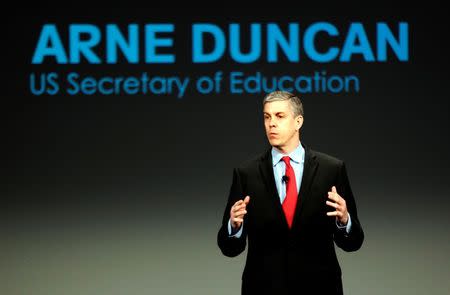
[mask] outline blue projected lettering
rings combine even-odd
[[[106,26],[106,33],[109,37],[106,41],[106,58],[108,64],[114,64],[118,62],[118,56],[117,49],[120,48],[120,50],[126,59],[129,63],[139,63],[139,44],[138,25],[134,24],[128,26],[128,41],[121,32],[117,25],[110,24]]]
[[[42,64],[45,57],[47,56],[51,56],[55,58],[58,64],[67,64],[68,60],[63,44],[60,38],[59,34],[55,25],[51,24],[47,24],[43,26],[35,51],[32,58],[32,64]]]
[[[316,63],[340,62],[347,63],[359,58],[366,62],[386,62],[388,58],[404,62],[409,61],[409,40],[408,23],[401,22],[391,26],[381,21],[369,27],[370,32],[375,31],[375,36],[366,32],[368,24],[354,22],[343,28],[328,22],[316,22],[304,27],[294,22],[281,25],[274,23],[252,23],[245,26],[235,22],[224,26],[211,23],[195,23],[191,25],[191,35],[190,46],[192,50],[190,58],[192,63],[216,63],[226,58],[236,63],[245,64],[256,62],[275,63],[286,60],[291,63],[299,63],[302,55]],[[50,60],[60,64],[77,64],[81,63],[100,64],[115,64],[124,60],[130,64],[143,63],[171,64],[176,62],[178,54],[188,58],[188,52],[180,52],[180,48],[187,48],[182,46],[175,47],[175,24],[166,23],[164,24],[148,24],[144,25],[132,24],[119,28],[118,24],[109,24],[104,27],[91,24],[72,24],[65,28],[60,28],[53,24],[43,25],[32,56],[32,64],[42,64]],[[322,38],[330,40],[332,45],[327,48],[317,48],[318,34]],[[69,40],[68,44],[64,44],[63,40]]]
[[[192,61],[195,63],[209,63],[214,62],[220,59],[224,53],[225,49],[225,36],[222,30],[218,26],[211,24],[194,24],[192,27]],[[207,53],[204,52],[204,35],[209,34],[213,38],[214,42],[214,48],[211,52]]]
[[[401,22],[398,26],[399,36],[400,37],[396,38],[388,26],[384,23],[377,23],[377,57],[378,61],[387,61],[387,54],[388,44],[395,54],[399,61],[407,62],[409,58],[408,49],[408,23]]]
[[[85,57],[89,63],[93,64],[97,64],[101,62],[100,58],[96,54],[93,50],[93,47],[97,46],[101,40],[101,36],[100,31],[96,26],[92,25],[84,25],[72,25],[70,28],[69,50],[71,63],[79,64],[81,56]],[[82,40],[82,35],[87,36],[87,40]]]
[[[361,23],[353,23],[350,27],[342,49],[342,52],[339,60],[343,62],[349,62],[354,55],[362,55],[365,61],[372,62],[376,60],[374,56],[368,39],[363,26]]]
[[[241,43],[240,30],[240,24],[230,24],[230,55],[235,62],[244,63],[250,63],[256,61],[260,57],[261,53],[261,24],[251,24],[251,42],[249,51],[246,55],[241,52],[241,48],[240,43]]]
[[[309,26],[305,32],[304,39],[304,49],[307,56],[314,60],[318,62],[323,62],[321,63],[329,62],[335,59],[339,53],[339,49],[335,47],[330,47],[326,53],[320,53],[316,50],[315,45],[315,38],[318,32],[322,31],[326,32],[330,36],[335,36],[339,35],[337,28],[331,24],[327,23],[316,23]]]
[[[298,62],[300,57],[299,52],[300,52],[299,47],[299,25],[295,23],[290,23],[288,29],[289,35],[287,38],[283,34],[279,26],[273,23],[269,23],[267,26],[267,61],[273,63],[278,61],[278,46],[281,48],[287,59],[291,62]]]

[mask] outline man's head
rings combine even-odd
[[[263,101],[263,105],[264,123],[267,137],[271,145],[276,148],[285,153],[291,152],[297,145],[299,141],[299,131],[303,124],[303,105],[298,97],[286,91],[274,91],[266,96]]]

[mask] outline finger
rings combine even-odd
[[[243,222],[243,218],[234,218],[233,217],[232,222],[241,222],[242,223]]]
[[[237,211],[243,209],[247,208],[246,207],[246,205],[244,204],[240,204],[242,205],[236,206],[233,208],[233,211]]]
[[[246,214],[247,212],[245,209],[244,210],[240,210],[233,213],[235,214],[232,215],[237,216],[242,216]]]
[[[235,202],[233,206],[237,206],[243,203],[243,200],[238,200],[240,201]]]
[[[335,186],[332,186],[332,192],[337,194],[337,191]]]
[[[328,192],[328,198],[336,202],[340,202],[339,201],[338,195],[332,192]]]
[[[244,220],[244,216],[242,215],[238,216],[237,217],[236,215],[235,220],[237,219],[243,221]]]
[[[235,203],[231,208],[234,210],[236,210],[238,208],[242,208],[240,207],[245,206],[244,201],[240,200],[240,201]]]
[[[339,204],[328,201],[326,201],[326,204],[337,209],[339,206]]]
[[[246,206],[248,204],[250,200],[250,196],[247,195],[244,200],[243,202],[244,202]]]
[[[242,206],[233,207],[231,210],[231,212],[234,212],[232,213],[237,212],[242,210],[246,210],[246,206],[245,205],[241,205]]]
[[[341,217],[342,215],[343,214],[339,211],[330,211],[332,212],[327,212],[327,215],[330,216],[334,216]]]
[[[329,198],[340,204],[345,200],[338,194],[336,193],[330,192],[329,193],[328,192],[329,196],[332,196]]]
[[[234,207],[243,205],[244,206],[248,204],[250,200],[250,197],[249,196],[245,196],[247,197],[243,200],[240,200],[236,202],[235,203],[233,206]]]

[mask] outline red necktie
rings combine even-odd
[[[286,196],[283,202],[282,207],[285,214],[286,218],[289,228],[291,229],[298,197],[296,182],[296,179],[293,168],[290,164],[290,160],[289,156],[285,156],[281,159],[285,162],[286,168],[285,174],[286,184]]]

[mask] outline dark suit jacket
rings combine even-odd
[[[274,294],[278,295],[289,294],[342,294],[341,270],[335,252],[334,243],[345,251],[356,251],[362,246],[364,234],[359,221],[355,202],[348,178],[344,162],[328,155],[310,149],[305,146],[304,171],[292,228],[289,230],[281,205],[274,179],[271,150],[245,163],[238,168],[234,169],[233,180],[221,227],[218,233],[217,242],[223,254],[230,257],[236,256],[244,251],[248,240],[248,249],[246,263],[242,277],[242,294]],[[327,205],[328,193],[333,185],[336,186],[338,194],[345,199],[351,217],[352,225],[350,233],[337,228],[335,217],[330,217],[325,214],[334,209]],[[244,219],[243,231],[240,238],[229,237],[228,226],[230,208],[236,202],[247,195],[251,196]]]

